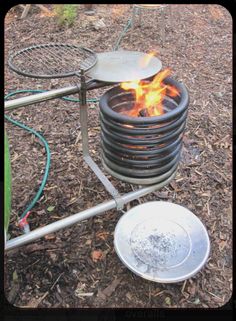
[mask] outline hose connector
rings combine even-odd
[[[23,230],[25,234],[29,233],[30,231],[29,222],[28,224],[27,219],[30,213],[30,211],[28,211],[26,215],[21,219],[20,219],[18,223],[19,227]]]

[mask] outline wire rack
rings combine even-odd
[[[32,46],[22,49],[16,52],[11,53],[9,57],[8,64],[11,69],[17,73],[26,76],[36,78],[59,78],[72,76],[77,74],[82,70],[87,71],[95,65],[97,61],[97,56],[92,50],[74,45],[58,43],[50,43],[48,44],[32,45]]]

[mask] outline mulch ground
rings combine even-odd
[[[201,219],[208,231],[211,243],[211,252],[207,263],[203,269],[192,278],[176,284],[161,284],[148,281],[136,276],[123,265],[114,251],[113,240],[114,229],[122,213],[114,210],[79,223],[9,252],[5,256],[5,296],[15,306],[36,307],[216,307],[224,305],[231,298],[232,288],[232,179],[231,175],[232,157],[232,18],[225,8],[215,5],[172,5],[172,18],[166,13],[165,28],[166,34],[165,45],[161,47],[160,28],[160,15],[142,14],[142,27],[135,27],[130,39],[130,30],[125,34],[120,45],[123,49],[147,52],[155,50],[165,67],[170,67],[174,78],[184,82],[189,90],[190,100],[187,128],[185,133],[182,157],[176,178],[172,183],[158,191],[128,204],[126,209],[145,201],[158,200],[170,201],[187,207]],[[49,143],[52,155],[50,174],[42,196],[31,212],[29,222],[32,229],[48,224],[110,199],[109,195],[82,159],[82,153],[78,104],[61,100],[54,100],[12,111],[9,115],[40,132]],[[62,42],[81,45],[98,52],[109,51],[113,49],[131,14],[131,5],[95,5],[96,12],[93,16],[85,15],[84,9],[80,4],[77,19],[72,27],[59,27],[55,18],[44,15],[39,8],[33,7],[25,20],[20,19],[22,9],[18,6],[11,9],[5,19],[5,93],[20,89],[53,89],[76,84],[79,80],[74,77],[65,79],[49,80],[32,79],[18,75],[7,68],[7,60],[10,50],[34,44],[52,42]],[[5,126],[9,137],[13,180],[12,213],[9,233],[12,238],[21,234],[16,220],[39,189],[45,165],[45,151],[40,142],[32,135],[7,122]],[[89,139],[91,155],[101,167],[98,110],[98,103],[89,103]],[[129,192],[135,187],[108,176],[121,193]],[[97,89],[88,93],[88,98],[99,98],[107,89]],[[93,23],[102,18],[106,26],[102,29],[95,30]]]

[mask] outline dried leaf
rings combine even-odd
[[[44,250],[42,251],[49,249],[56,249],[59,247],[55,244],[42,244],[32,243],[34,244],[30,244],[26,246],[25,247],[24,249],[25,253],[31,253],[37,251]]]
[[[51,233],[52,234],[45,235],[44,239],[45,238],[47,240],[54,240],[56,238],[55,234]]]
[[[190,287],[189,285],[187,291],[189,294],[194,296],[196,292],[196,287],[193,283]]]
[[[94,293],[92,292],[83,293],[81,292],[82,293],[75,292],[75,295],[78,297],[89,297],[93,296]]]
[[[169,192],[165,191],[167,192],[154,192],[155,195],[159,198],[164,199],[168,199],[169,197]]]
[[[11,163],[13,163],[15,161],[20,157],[21,157],[21,155],[16,153],[14,153],[13,158],[12,156]]]
[[[48,294],[49,293],[48,291],[44,293],[45,294],[38,298],[33,298],[27,303],[27,307],[33,308],[37,308],[39,304],[43,301]]]
[[[132,296],[129,292],[125,294],[127,295],[126,296],[129,301],[132,301]]]
[[[177,190],[177,185],[173,180],[171,183],[170,181],[170,186],[175,190]]]
[[[87,245],[91,245],[92,241],[93,240],[89,239],[84,243]]]
[[[55,263],[57,259],[57,255],[54,253],[49,252],[49,256],[54,263]]]
[[[103,291],[103,294],[107,295],[105,296],[109,296],[113,293],[120,282],[122,280],[119,278],[117,279],[116,277],[111,283],[111,284],[106,287]]]
[[[95,302],[98,304],[101,304],[105,302],[112,294],[113,293],[120,282],[121,280],[120,278],[115,278],[102,292],[99,288],[98,290],[97,295]]]
[[[103,252],[100,250],[95,250],[91,253],[91,257],[94,262],[98,262],[97,261],[102,259],[103,257]]]
[[[78,293],[83,291],[86,287],[86,284],[84,283],[79,282],[77,285],[76,290]]]
[[[104,232],[100,232],[96,234],[96,237],[99,239],[101,239],[105,241],[107,238],[109,234],[109,232],[102,231]]]
[[[221,240],[226,240],[227,239],[227,235],[224,233],[220,231],[219,235]]]
[[[201,303],[199,298],[196,298],[193,303],[197,305]]]
[[[37,211],[37,215],[44,215],[46,213],[44,209],[42,210]]]
[[[210,190],[209,192],[203,193],[202,192],[201,196],[210,197],[211,195]]]
[[[219,248],[220,252],[224,249],[227,244],[227,241],[223,240],[221,240],[219,244]]]

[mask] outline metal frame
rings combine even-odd
[[[85,80],[84,71],[81,71],[81,79],[80,102],[80,121],[82,140],[82,145],[83,157],[85,161],[93,171],[102,183],[106,189],[112,196],[115,200],[117,205],[117,209],[122,209],[124,204],[123,203],[120,196],[119,192],[117,190],[107,178],[100,169],[95,162],[94,162],[89,153],[88,140],[88,119],[86,93],[86,84]]]
[[[169,7],[169,15],[170,23],[172,23],[172,12],[171,5],[164,5],[160,4],[152,5],[138,4],[134,4],[132,9],[131,26],[131,31],[130,36],[132,41],[132,35],[134,28],[135,22],[135,18],[138,13],[139,19],[138,24],[141,28],[142,12],[142,10],[148,10],[153,11],[154,9],[155,14],[155,18],[157,21],[157,12],[160,11],[161,11],[161,26],[160,24],[161,34],[162,46],[164,45],[165,41],[165,19],[164,12],[167,7]]]
[[[80,70],[83,69],[87,71],[93,67],[97,62],[97,57],[96,53],[91,50],[87,48],[74,45],[59,43],[49,43],[45,44],[41,44],[33,45],[15,52],[9,54],[8,65],[10,69],[21,75],[34,78],[50,79],[55,78],[62,78],[77,75]],[[70,61],[68,70],[63,72],[56,72],[55,69],[57,69],[59,63],[61,66],[62,58],[59,54],[54,52],[53,48],[57,50],[63,48],[64,54],[70,54],[71,59],[75,59],[79,57],[76,56],[72,58],[71,54],[73,54],[73,49],[71,52],[71,48],[74,49],[81,54],[82,52],[84,57],[80,57],[80,60],[82,60],[77,67],[78,69],[74,70],[72,65]],[[48,73],[39,74],[35,71],[26,71],[18,66],[17,61],[17,57],[20,57],[22,55],[26,55],[28,64],[28,69],[33,61],[34,67],[38,68],[38,61],[40,64],[40,70],[44,66]],[[37,54],[37,49],[42,50],[46,50],[46,54],[47,61],[43,60],[45,53],[42,55]],[[47,58],[49,57],[54,59],[53,62]],[[33,51],[35,51],[33,57],[31,57]],[[52,68],[53,72],[49,73]]]
[[[63,228],[68,227],[81,221],[115,208],[118,210],[122,210],[123,206],[127,203],[161,188],[170,182],[176,176],[176,170],[165,180],[156,184],[149,186],[121,195],[104,174],[95,162],[94,162],[89,153],[88,138],[88,112],[86,96],[86,90],[106,86],[107,83],[95,83],[90,81],[86,83],[84,73],[82,70],[81,75],[81,85],[54,90],[47,92],[16,99],[5,102],[5,110],[11,110],[36,103],[61,97],[77,93],[80,95],[80,120],[82,140],[83,157],[85,161],[97,176],[108,192],[112,195],[113,199],[100,204],[55,222],[29,232],[21,236],[5,241],[5,250],[9,250],[23,245],[45,236],[47,234],[55,232]]]

